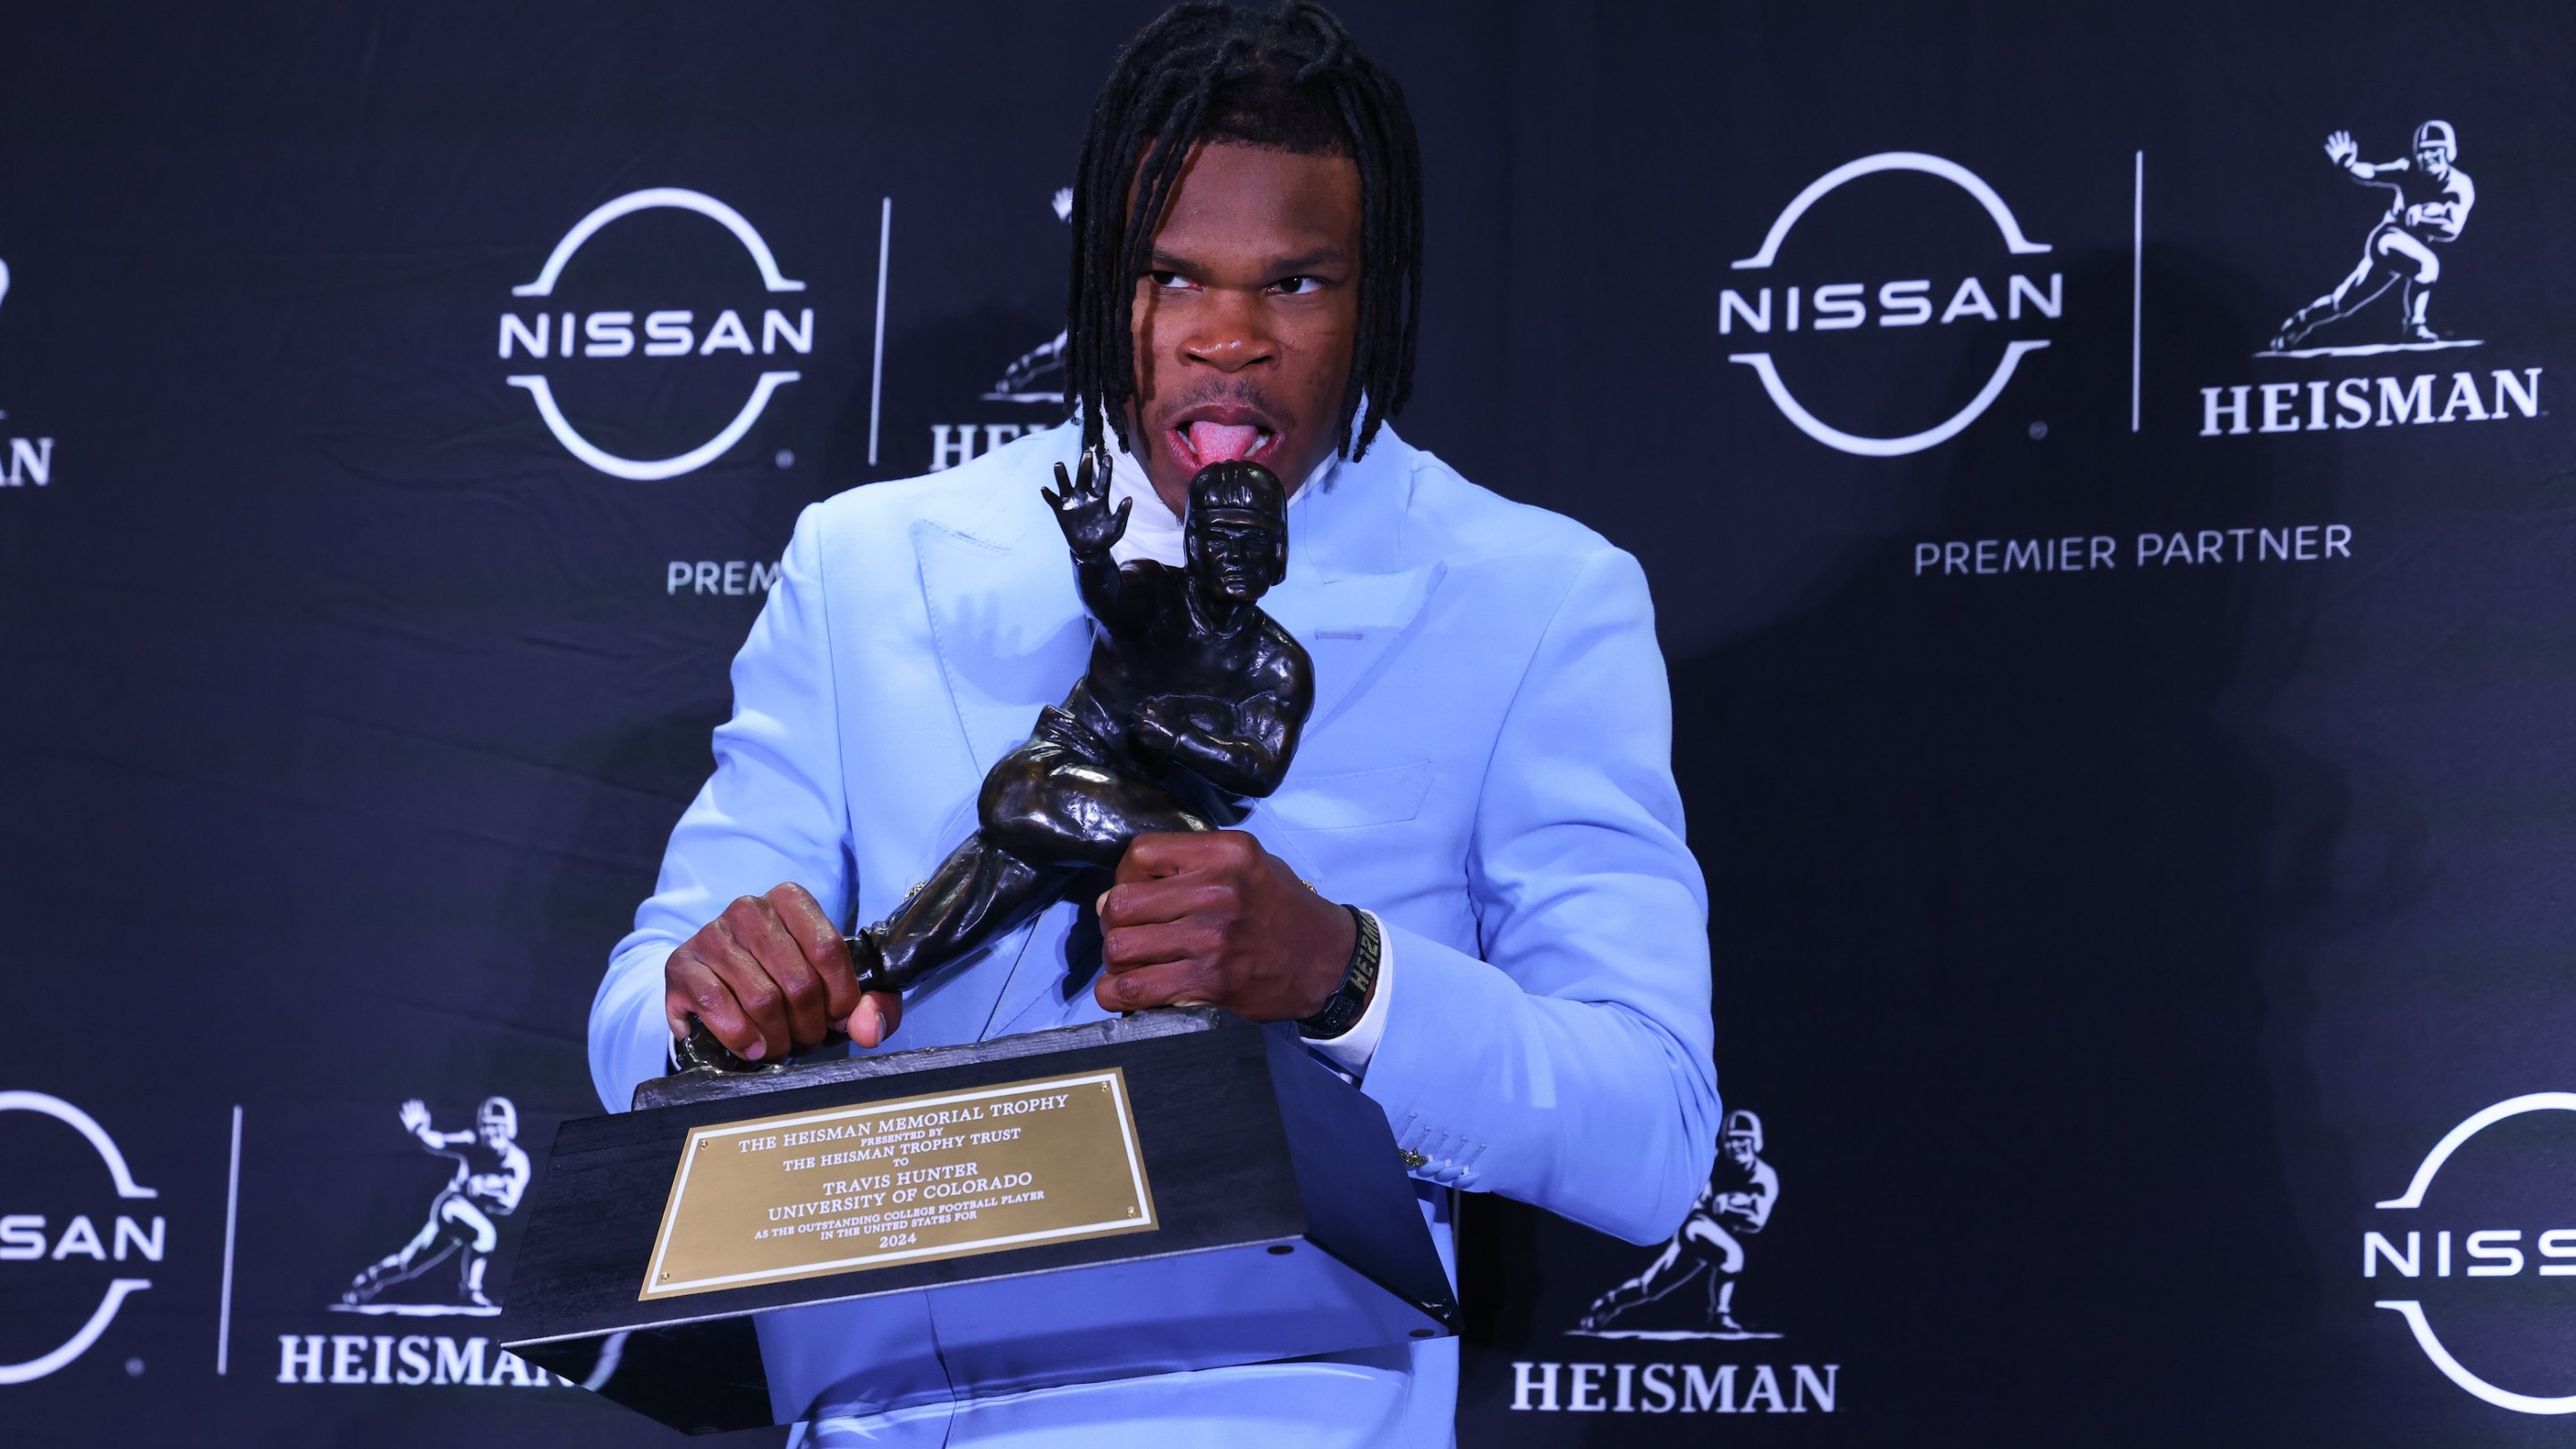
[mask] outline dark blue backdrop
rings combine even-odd
[[[2576,20],[2546,3],[2025,6],[1952,3],[1860,7],[1352,3],[1347,18],[1406,84],[1423,130],[1432,224],[1420,399],[1400,427],[1489,487],[1581,517],[1644,559],[1674,677],[1682,783],[1714,898],[1719,1068],[1730,1105],[1759,1113],[1780,1196],[1746,1251],[1725,1332],[1697,1282],[1597,1337],[1570,1333],[1590,1301],[1655,1258],[1505,1202],[1467,1205],[1464,1443],[2560,1443],[2576,1397],[2576,1011],[2576,780],[2576,516],[2568,403]],[[0,1407],[14,1444],[665,1443],[656,1427],[504,1361],[438,1269],[386,1315],[334,1312],[349,1277],[405,1242],[449,1173],[397,1120],[414,1097],[450,1132],[503,1095],[531,1149],[593,1101],[582,1049],[587,1000],[728,709],[725,669],[798,508],[836,490],[926,470],[1056,416],[1043,367],[1003,374],[1061,329],[1065,229],[1052,208],[1106,59],[1150,4],[95,7],[0,16],[9,99],[0,142],[0,977],[13,1010],[0,1094]],[[2268,346],[2281,320],[2363,262],[2392,196],[2336,169],[2328,135],[2393,162],[2427,119],[2447,121],[2476,202],[2446,241],[2425,314],[2446,345],[2401,348],[2401,285],[2293,349]],[[535,293],[550,254],[594,208],[663,187],[729,207],[793,291],[705,209],[659,206],[609,220]],[[713,460],[659,479],[618,475],[718,439],[770,373],[794,372]]]

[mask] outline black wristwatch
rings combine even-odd
[[[1317,1013],[1298,1022],[1300,1034],[1307,1039],[1333,1039],[1351,1031],[1366,1011],[1380,968],[1383,947],[1379,928],[1373,915],[1356,907],[1345,905],[1354,920],[1356,931],[1354,949],[1341,983]]]

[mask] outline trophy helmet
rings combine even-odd
[[[1738,1110],[1728,1114],[1722,1135],[1726,1139],[1749,1139],[1752,1150],[1757,1153],[1763,1150],[1764,1136],[1761,1120],[1754,1112],[1747,1110]]]
[[[1284,520],[1287,493],[1278,476],[1258,463],[1237,459],[1209,464],[1194,475],[1189,485],[1188,516],[1194,519],[1203,515],[1243,514],[1274,523]]]
[[[486,1099],[477,1111],[477,1125],[497,1125],[505,1137],[515,1139],[518,1129],[518,1120],[514,1104],[507,1097],[495,1096]]]
[[[2438,119],[2425,121],[2414,132],[2413,149],[2419,152],[2429,148],[2438,149],[2446,163],[2456,160],[2458,153],[2456,134],[2450,123]]]

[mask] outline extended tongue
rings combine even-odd
[[[1239,459],[1247,456],[1258,446],[1262,430],[1256,425],[1227,425],[1202,420],[1192,423],[1190,430],[1191,445],[1202,465]]]

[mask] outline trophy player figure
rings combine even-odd
[[[2411,159],[2364,163],[2349,132],[2336,131],[2325,142],[2328,157],[2362,184],[2391,191],[2390,208],[2365,239],[2363,256],[2354,269],[2330,292],[2307,305],[2284,322],[2270,349],[2276,353],[2295,349],[2316,329],[2351,316],[2402,280],[2403,340],[2421,344],[2444,340],[2427,322],[2428,299],[2443,270],[2433,247],[2456,241],[2475,202],[2475,188],[2468,174],[2455,167],[2458,150],[2455,129],[2446,121],[2428,120],[2415,130]]]
[[[1257,605],[1286,574],[1286,489],[1269,469],[1242,459],[1210,464],[1192,478],[1183,530],[1184,567],[1143,558],[1120,566],[1110,552],[1124,533],[1133,500],[1109,508],[1109,465],[1086,453],[1071,476],[1056,464],[1057,489],[1041,489],[1072,552],[1079,592],[1095,624],[1088,668],[1060,705],[1042,708],[1030,738],[989,770],[977,798],[978,827],[888,918],[847,939],[859,984],[868,991],[897,991],[1005,934],[1060,899],[1089,899],[1107,888],[1128,844],[1140,833],[1209,831],[1239,820],[1241,798],[1269,796],[1283,781],[1313,700],[1312,661],[1297,640]],[[693,1018],[680,1063],[730,1072],[753,1070]]]
[[[431,1152],[457,1161],[456,1173],[437,1195],[419,1232],[399,1250],[361,1272],[342,1296],[340,1307],[361,1310],[386,1288],[414,1278],[461,1249],[458,1301],[452,1306],[423,1309],[487,1316],[500,1311],[484,1292],[484,1273],[499,1236],[493,1218],[513,1214],[528,1184],[531,1168],[527,1153],[515,1143],[517,1124],[515,1106],[506,1098],[494,1096],[480,1104],[474,1130],[444,1133],[434,1129],[430,1112],[421,1100],[405,1101],[401,1110],[401,1124]]]
[[[1312,662],[1297,640],[1258,607],[1259,598],[1286,575],[1285,489],[1268,469],[1243,460],[1211,464],[1192,479],[1184,524],[1185,567],[1176,570],[1152,560],[1115,564],[1109,550],[1123,535],[1132,501],[1108,507],[1108,467],[1085,455],[1071,479],[1057,465],[1058,490],[1042,490],[1073,553],[1079,591],[1096,624],[1088,668],[1060,705],[1042,709],[1031,738],[989,771],[978,798],[978,829],[888,918],[854,940],[860,979],[869,990],[897,989],[979,947],[1061,898],[1103,890],[1134,835],[1208,830],[1239,818],[1238,797],[1267,797],[1283,780],[1313,699]]]
[[[1742,1336],[1748,1333],[1732,1314],[1732,1298],[1746,1259],[1741,1238],[1760,1232],[1767,1222],[1779,1191],[1776,1171],[1758,1157],[1763,1145],[1763,1128],[1757,1114],[1739,1109],[1728,1116],[1714,1170],[1680,1229],[1642,1273],[1599,1297],[1578,1324],[1581,1331],[1599,1331],[1630,1309],[1659,1300],[1704,1272],[1708,1294],[1707,1323],[1720,1336]]]

